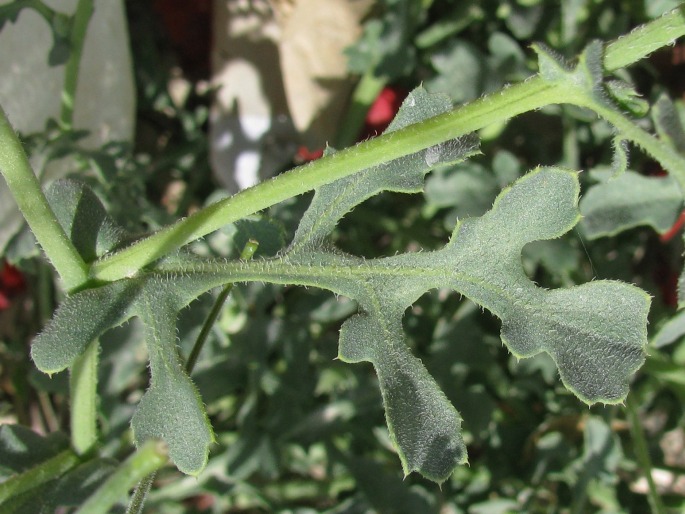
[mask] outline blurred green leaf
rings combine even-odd
[[[490,208],[499,190],[498,183],[493,175],[477,164],[466,163],[462,165],[435,170],[427,179],[425,187],[426,207],[431,210],[452,207],[446,219],[446,225],[453,226],[458,219],[480,216]]]
[[[485,55],[474,45],[467,41],[459,39],[452,39],[444,46],[431,54],[430,61],[436,72],[436,76],[426,82],[426,88],[433,93],[441,93],[449,95],[453,102],[460,103],[475,99],[486,90],[486,81],[491,80],[488,76],[487,61]]]
[[[685,311],[679,311],[663,325],[652,339],[652,345],[656,348],[661,348],[678,341],[685,333]]]
[[[654,104],[651,112],[655,127],[661,140],[673,146],[681,153],[685,153],[685,131],[675,105],[671,99],[663,93]]]
[[[541,21],[543,21],[544,7],[544,3],[535,1],[528,2],[513,1],[509,0],[499,4],[497,11],[498,17],[502,19],[517,39],[522,40],[529,39],[537,29]]]
[[[68,438],[65,434],[57,432],[45,437],[40,435],[26,427],[19,425],[3,424],[0,428],[0,474],[6,478],[16,473],[21,473],[54,456],[68,447]]]
[[[416,55],[415,48],[412,42],[413,35],[419,22],[423,19],[424,9],[421,3],[413,0],[382,0],[378,6],[381,14],[365,23],[362,37],[358,42],[345,50],[348,60],[348,70],[361,75],[371,72],[378,77],[382,77],[387,81],[392,81],[407,74],[414,68]]]
[[[677,218],[683,203],[682,194],[675,180],[668,176],[662,177],[645,177],[633,172],[627,171],[622,175],[591,187],[580,201],[580,208],[583,218],[581,226],[589,238],[615,235],[625,230],[638,226],[649,225],[661,234],[669,230]]]
[[[502,498],[485,501],[474,505],[468,511],[474,514],[513,514],[520,511],[520,507],[517,501]]]
[[[342,460],[350,470],[356,481],[357,487],[364,493],[372,508],[378,512],[391,512],[399,514],[411,514],[420,512],[428,514],[437,513],[438,509],[436,505],[431,503],[430,499],[409,487],[408,483],[402,480],[400,476],[393,475],[377,463],[366,459],[352,458]]]

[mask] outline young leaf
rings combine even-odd
[[[539,74],[544,80],[560,87],[575,98],[574,103],[590,108],[602,116],[606,116],[608,112],[622,116],[621,109],[626,109],[643,116],[647,111],[648,106],[630,85],[617,81],[604,82],[603,59],[604,47],[601,41],[595,40],[588,44],[579,57],[575,67],[571,67],[552,51],[542,44],[536,44],[532,46],[538,55]],[[613,140],[614,152],[612,160],[612,167],[617,177],[628,168],[628,152],[627,141],[631,139],[622,132],[618,132]]]
[[[539,70],[540,74],[544,80],[554,83],[561,83],[568,87],[601,103],[605,103],[607,99],[603,84],[604,77],[602,64],[603,52],[603,46],[600,41],[596,40],[588,44],[578,59],[576,66],[572,67],[545,45],[538,43],[532,46],[533,50],[537,53]]]
[[[109,216],[98,198],[87,185],[70,179],[61,179],[52,183],[45,194],[66,234],[71,238],[72,242],[86,262],[91,262],[112,249],[123,241],[125,235],[124,230],[117,226]]]
[[[614,177],[618,177],[627,171],[629,164],[629,152],[628,141],[624,138],[620,136],[615,136],[613,139],[612,144],[614,152],[612,156],[611,169]]]
[[[649,111],[649,103],[643,99],[633,86],[625,82],[616,80],[611,80],[606,82],[607,91],[613,100],[617,102],[620,106],[628,111],[635,116],[641,117],[646,115]]]

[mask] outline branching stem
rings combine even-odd
[[[0,108],[0,170],[18,206],[36,238],[61,277],[67,290],[71,290],[87,281],[87,266],[62,228],[43,193],[38,179],[32,170],[25,152],[17,136],[13,130],[3,110]]]
[[[390,161],[483,128],[489,125],[550,104],[573,103],[579,101],[561,86],[547,83],[539,76],[474,101],[451,112],[373,139],[297,168],[210,206],[121,251],[94,263],[91,270],[91,277],[98,280],[111,281],[134,275],[141,268],[178,248],[227,224],[283,201],[373,166]],[[633,63],[685,33],[685,8],[679,8],[655,21],[641,27],[607,45],[604,60],[605,71],[610,72]],[[637,128],[639,132],[628,134],[639,145],[648,134]]]

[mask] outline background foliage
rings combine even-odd
[[[402,322],[414,355],[420,358],[467,423],[462,426],[470,460],[439,487],[414,473],[404,479],[386,429],[377,378],[370,365],[347,365],[336,358],[339,327],[357,310],[356,304],[321,290],[250,283],[233,289],[193,373],[216,435],[207,469],[195,479],[166,466],[159,474],[146,506],[149,512],[505,513],[572,512],[645,512],[649,509],[629,417],[622,405],[586,407],[562,386],[554,363],[544,354],[518,362],[499,341],[500,321],[454,293],[440,288],[426,293],[406,311]],[[453,102],[465,102],[529,77],[537,68],[530,44],[539,40],[567,58],[577,55],[591,39],[611,40],[674,6],[671,2],[517,1],[495,2],[386,0],[379,3],[359,43],[348,51],[351,70],[402,96],[417,85],[448,94]],[[685,508],[683,481],[684,321],[675,314],[683,241],[670,230],[683,204],[666,179],[646,187],[640,180],[662,174],[653,161],[634,151],[625,180],[627,192],[639,190],[645,212],[658,217],[646,226],[645,214],[605,229],[586,222],[560,238],[526,245],[522,262],[529,277],[542,287],[570,286],[596,279],[619,279],[639,285],[652,295],[649,358],[632,385],[631,400],[637,408],[654,465],[664,476],[663,502],[675,513]],[[216,198],[207,162],[206,131],[209,93],[202,83],[204,69],[188,61],[151,3],[127,2],[138,95],[137,136],[133,150],[113,144],[88,153],[77,149],[78,137],[62,138],[51,125],[42,133],[23,137],[29,150],[48,159],[75,152],[81,165],[73,174],[89,182],[116,224],[136,234],[157,228]],[[363,203],[337,224],[332,238],[341,249],[372,258],[419,249],[436,250],[447,242],[456,220],[486,213],[500,190],[537,164],[588,170],[580,175],[586,217],[607,204],[592,186],[605,180],[615,152],[610,126],[578,108],[550,107],[480,131],[482,156],[430,172],[423,195],[382,194]],[[64,449],[68,390],[64,371],[49,378],[36,371],[29,358],[29,343],[50,316],[61,294],[53,285],[52,270],[39,258],[27,228],[13,235],[4,257],[22,271],[23,288],[11,281],[12,267],[3,272],[3,292],[14,297],[0,314],[1,416],[36,430],[1,427],[0,475],[8,476]],[[78,505],[130,450],[129,420],[148,382],[141,324],[132,321],[102,336],[99,416],[104,457],[78,471],[89,480],[57,481],[46,491],[57,505]],[[236,257],[255,228],[265,231],[258,251],[269,257],[290,240],[311,197],[292,199],[269,210],[269,221],[257,218],[229,226],[191,245],[199,255]],[[652,104],[667,94],[682,118],[683,50],[679,43],[620,73]],[[213,301],[208,294],[182,312],[178,333],[180,352],[187,356]],[[180,103],[169,94],[170,74],[181,69],[191,91]],[[640,123],[667,134],[667,125],[644,116]],[[43,498],[34,498],[16,512],[35,512]]]

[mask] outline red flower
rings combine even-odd
[[[322,156],[324,151],[323,149],[310,150],[305,146],[299,146],[298,150],[295,158],[297,163],[303,163],[312,161],[316,160]]]
[[[21,272],[15,267],[3,261],[2,269],[0,271],[0,310],[5,310],[10,306],[12,298],[25,289],[25,281]]]
[[[387,128],[395,116],[408,92],[401,88],[393,86],[387,86],[381,91],[379,95],[371,106],[366,116],[364,128],[361,140],[380,134]]]

